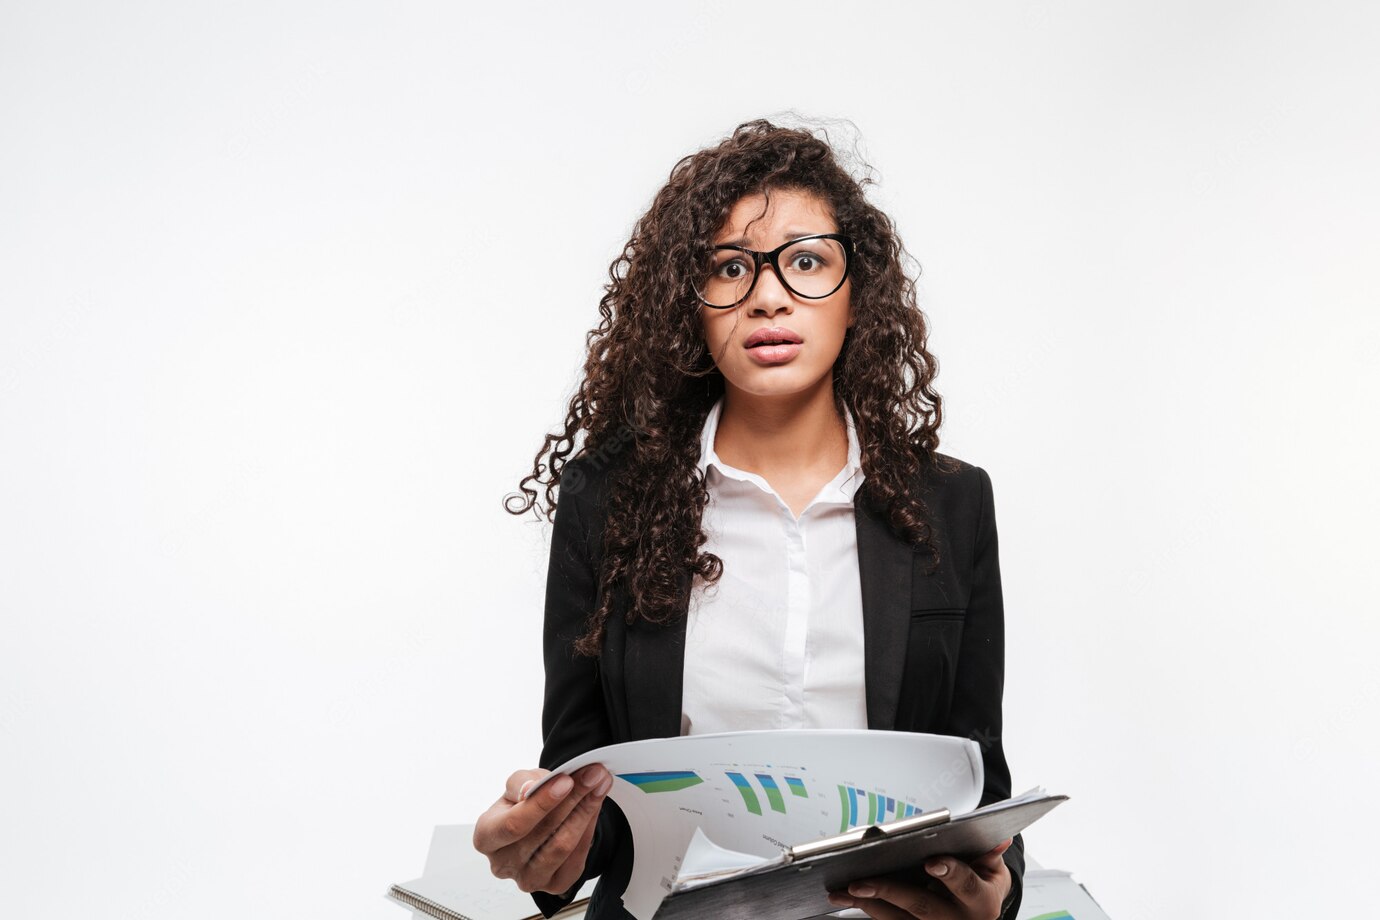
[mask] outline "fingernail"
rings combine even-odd
[[[599,796],[605,796],[610,790],[613,784],[613,777],[610,775],[605,778],[604,782],[600,785],[595,794]]]
[[[945,876],[949,871],[947,863],[940,862],[928,865],[927,870],[932,874],[938,877]]]
[[[828,900],[831,905],[839,907],[848,907],[852,905],[852,899],[842,895],[831,892],[828,896]]]
[[[558,799],[563,797],[570,792],[574,785],[574,781],[567,775],[563,775],[551,781],[550,785],[553,797]]]
[[[596,788],[608,775],[606,770],[601,768],[594,770],[586,771],[582,779],[582,785],[591,789]]]
[[[849,886],[849,893],[855,896],[860,897],[869,898],[875,896],[877,890],[869,884],[855,884]]]
[[[519,793],[519,800],[524,799],[529,789],[535,784],[536,780],[528,780],[522,784]]]

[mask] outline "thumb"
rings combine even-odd
[[[518,770],[510,775],[506,783],[504,797],[508,802],[516,804],[523,801],[523,795],[530,787],[547,775],[551,771],[544,769]]]

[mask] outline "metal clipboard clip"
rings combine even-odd
[[[933,811],[878,825],[874,824],[838,835],[794,846],[784,852],[784,863],[789,864],[806,858],[850,848],[877,838],[890,837],[948,823],[951,816],[947,808]]]

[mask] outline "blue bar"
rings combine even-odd
[[[618,774],[622,778],[636,785],[643,785],[650,782],[661,780],[671,780],[698,779],[697,774],[692,771],[660,771],[656,772],[650,772]]]
[[[760,816],[763,813],[755,792],[748,781],[742,774],[734,772],[726,772],[727,775],[741,794],[745,805],[749,812]]]
[[[858,815],[857,794],[855,789],[850,786],[848,790],[849,796],[849,823],[850,827],[856,827],[858,823]]]

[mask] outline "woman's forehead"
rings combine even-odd
[[[765,248],[772,248],[782,242],[796,237],[837,231],[828,202],[814,194],[800,190],[785,189],[772,191],[768,197],[759,192],[746,195],[736,202],[714,240],[714,245],[740,245],[754,248],[754,242]]]

